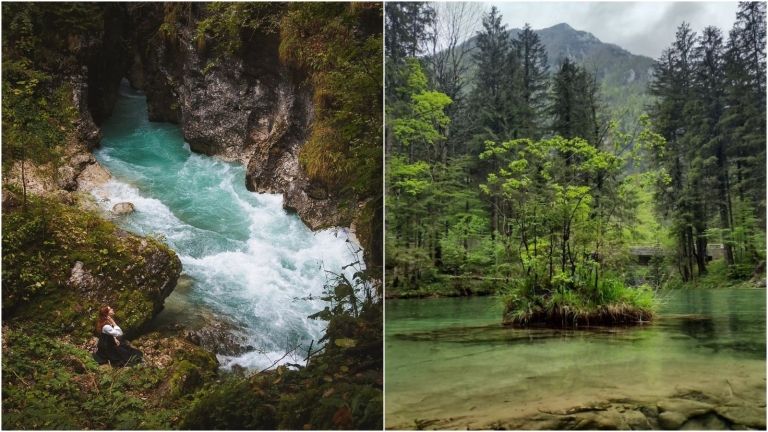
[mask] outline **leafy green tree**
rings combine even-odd
[[[415,153],[428,162],[441,161],[445,164],[447,157],[447,148],[444,144],[445,140],[445,130],[450,121],[444,111],[451,101],[448,96],[440,92],[427,90],[427,80],[421,69],[419,62],[415,59],[408,59],[407,63],[409,70],[407,78],[407,91],[411,94],[407,110],[402,116],[393,121],[393,132],[398,143],[408,149],[409,160],[413,162]]]

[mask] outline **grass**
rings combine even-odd
[[[575,327],[598,325],[633,325],[645,323],[653,319],[658,302],[653,291],[648,286],[628,287],[618,279],[604,278],[596,289],[589,289],[584,286],[563,286],[550,290],[540,290],[537,295],[524,288],[516,289],[504,299],[505,307],[503,318],[503,325],[524,327],[528,326]]]

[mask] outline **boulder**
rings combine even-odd
[[[135,211],[135,208],[133,204],[129,202],[120,202],[122,203],[115,204],[112,208],[112,212],[115,214],[120,215],[129,214]]]
[[[643,413],[637,410],[627,410],[622,414],[627,425],[631,430],[649,430],[653,429],[653,428],[648,419]]]
[[[107,182],[112,177],[108,170],[107,170],[98,163],[87,165],[77,178],[77,188],[81,191],[89,192],[98,186],[100,186]]]
[[[705,414],[713,410],[713,406],[709,404],[687,399],[671,398],[660,401],[656,404],[661,412],[674,412],[679,413],[688,418]]]
[[[682,428],[680,427],[689,419],[684,414],[677,412],[670,411],[666,411],[661,413],[658,418],[660,427],[665,430],[674,430]]]
[[[255,349],[247,344],[244,336],[237,333],[235,329],[224,323],[211,323],[197,330],[185,330],[183,334],[184,338],[193,343],[218,354],[229,356],[236,356]]]
[[[71,275],[67,282],[68,287],[81,292],[85,292],[100,288],[98,280],[93,276],[89,270],[85,269],[82,261],[77,261],[71,271]]]
[[[79,173],[76,169],[69,165],[65,165],[57,168],[57,176],[56,181],[58,187],[66,191],[74,191],[77,187],[77,177]]]

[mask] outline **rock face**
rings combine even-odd
[[[255,193],[283,193],[285,207],[296,212],[311,229],[333,226],[348,226],[351,222],[349,213],[341,210],[338,200],[330,193],[312,185],[298,160],[299,151],[307,137],[313,118],[312,91],[301,78],[282,64],[278,56],[279,38],[271,34],[257,34],[248,41],[238,55],[218,55],[211,49],[200,49],[196,41],[195,23],[180,25],[171,39],[156,31],[163,19],[162,6],[129,10],[131,26],[135,33],[132,44],[135,50],[129,76],[134,87],[143,89],[146,94],[150,120],[180,123],[185,139],[193,151],[242,163],[247,167],[246,187]]]

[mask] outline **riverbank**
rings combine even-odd
[[[501,279],[466,276],[457,276],[439,275],[436,281],[421,286],[415,289],[403,290],[396,286],[388,286],[385,294],[387,299],[439,298],[444,297],[495,296],[499,291]]]

